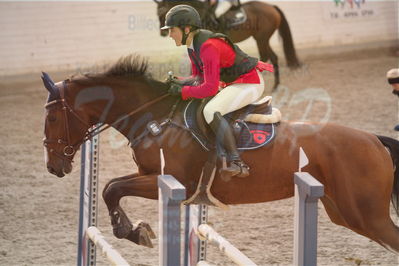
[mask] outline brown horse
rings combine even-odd
[[[270,60],[274,67],[275,80],[274,87],[275,90],[280,82],[278,58],[270,46],[269,41],[274,32],[278,29],[283,42],[284,53],[287,61],[287,65],[291,68],[296,68],[300,66],[300,62],[297,58],[290,27],[282,11],[276,6],[272,6],[263,2],[252,1],[242,4],[242,8],[246,11],[247,19],[243,24],[227,29],[225,27],[221,28],[218,24],[213,23],[212,15],[213,11],[208,1],[204,2],[196,1],[160,1],[154,0],[158,5],[157,10],[161,27],[164,26],[166,13],[174,6],[181,4],[185,4],[190,5],[197,9],[202,19],[204,28],[208,29],[215,32],[221,32],[227,34],[234,43],[242,41],[252,36],[255,40],[257,44],[260,60],[266,62]],[[166,36],[167,30],[160,31],[161,35]]]
[[[72,160],[80,144],[93,134],[87,130],[98,123],[108,124],[118,130],[130,141],[133,151],[133,157],[138,167],[138,172],[111,180],[104,188],[103,197],[110,213],[115,236],[128,239],[138,244],[150,246],[148,228],[143,224],[133,229],[129,220],[119,205],[120,199],[125,196],[134,196],[154,199],[158,198],[157,177],[160,173],[159,149],[163,147],[166,163],[165,173],[173,175],[187,188],[187,197],[191,196],[195,190],[203,166],[207,159],[208,154],[191,135],[182,121],[182,111],[186,103],[166,93],[167,85],[146,75],[146,62],[131,56],[120,60],[106,72],[77,78],[54,84],[45,73],[43,78],[44,83],[49,92],[46,108],[44,145],[47,151],[47,167],[49,172],[61,177],[70,172],[72,168]],[[333,124],[282,122],[277,127],[277,136],[271,144],[256,150],[245,151],[241,156],[250,166],[250,176],[246,178],[233,178],[228,182],[221,179],[217,173],[211,192],[224,204],[245,204],[272,201],[292,197],[294,193],[293,174],[297,169],[299,147],[303,147],[307,154],[311,163],[303,169],[325,185],[325,195],[321,200],[331,220],[375,241],[388,249],[399,252],[399,231],[390,218],[389,210],[391,194],[395,208],[398,212],[397,199],[399,191],[399,175],[398,171],[399,165],[399,142],[386,137],[380,137],[358,130]],[[158,121],[162,126],[162,133],[158,135],[148,134],[147,125],[151,121]]]

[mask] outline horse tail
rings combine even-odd
[[[394,175],[393,188],[391,196],[391,200],[395,210],[398,216],[399,216],[399,141],[395,139],[389,137],[383,136],[377,136],[383,145],[389,149],[394,165],[394,170],[395,168]]]
[[[277,6],[273,6],[279,13],[281,17],[281,23],[279,29],[279,35],[281,36],[283,43],[283,47],[285,56],[287,61],[287,65],[291,68],[296,68],[300,66],[301,64],[298,59],[296,53],[290,28],[287,20],[283,12]]]

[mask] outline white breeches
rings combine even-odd
[[[207,104],[204,108],[203,112],[205,119],[208,124],[211,123],[214,117],[214,113],[219,112],[223,115],[237,110],[245,106],[257,101],[262,95],[264,91],[264,83],[263,78],[259,71],[257,71],[260,80],[260,84],[254,84],[242,83],[232,84],[226,87],[222,90],[211,100]]]
[[[215,10],[215,14],[216,18],[218,18],[228,11],[232,5],[231,1],[225,0],[219,0],[217,6]]]

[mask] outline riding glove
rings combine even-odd
[[[183,85],[172,82],[170,85],[169,90],[168,88],[168,93],[173,96],[176,96],[181,95]]]
[[[165,84],[166,83],[169,85],[173,83],[180,83],[177,81],[179,81],[178,77],[174,76],[170,76],[172,75],[168,76],[165,80]]]

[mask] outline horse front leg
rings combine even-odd
[[[158,199],[158,189],[157,180],[158,174],[138,176],[140,175],[137,173],[127,176],[116,178],[107,183],[103,191],[103,198],[108,208],[111,219],[111,223],[113,227],[113,233],[118,238],[125,238],[137,244],[149,247],[153,247],[151,239],[155,238],[155,235],[149,224],[142,222],[138,222],[137,224],[133,225],[119,204],[121,198],[125,196],[136,196],[151,199]]]

